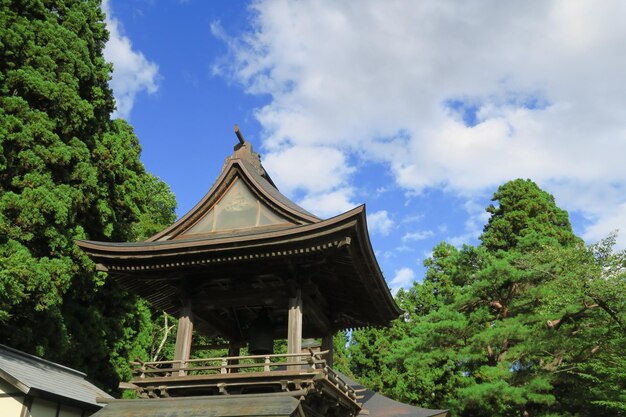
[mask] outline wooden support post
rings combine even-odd
[[[230,342],[229,344],[228,355],[230,357],[236,357],[240,356],[240,346],[239,344],[234,342]],[[232,359],[228,361],[228,365],[238,365],[239,363],[239,359]],[[238,372],[238,368],[230,368],[228,373],[236,373]]]
[[[326,365],[331,368],[333,367],[333,355],[334,351],[333,346],[333,336],[332,334],[328,334],[322,338],[322,343],[321,350],[324,351],[328,351],[325,358],[326,360]]]
[[[174,356],[174,360],[179,362],[179,367],[186,367],[190,356],[192,342],[193,324],[193,317],[191,309],[191,303],[187,301],[181,309],[178,322],[178,326]],[[186,371],[180,369],[177,373],[181,376],[186,375]]]
[[[303,307],[301,290],[297,288],[295,297],[289,300],[288,321],[288,328],[287,353],[290,354],[301,353],[302,337],[302,321]],[[289,362],[295,363],[300,361],[300,358],[295,357],[290,359]]]

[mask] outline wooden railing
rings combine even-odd
[[[291,370],[320,371],[326,366],[326,362],[322,357],[328,351],[290,354],[274,354],[205,358],[174,361],[161,361],[145,362],[138,360],[132,363],[134,376],[140,378],[197,375],[226,374],[240,372],[271,372],[279,370]]]
[[[358,398],[353,388],[349,385],[331,368],[326,363],[324,357],[329,351],[317,352],[310,351],[296,354],[277,354],[219,357],[192,359],[184,361],[158,361],[144,362],[139,360],[132,362],[134,378],[132,382],[139,385],[144,381],[152,380],[156,378],[167,384],[168,379],[206,378],[212,380],[217,380],[223,377],[230,379],[237,378],[237,374],[243,378],[254,375],[259,378],[270,377],[285,371],[300,374],[315,374],[310,377],[311,381],[315,375],[319,375],[332,386],[356,404]]]

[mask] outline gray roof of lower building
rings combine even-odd
[[[363,403],[362,410],[359,416],[378,417],[445,417],[449,416],[448,410],[437,410],[422,408],[398,402],[375,392],[369,389],[364,389],[366,390],[359,393],[364,397],[360,401]],[[361,390],[365,388],[359,383],[344,375],[339,373],[342,379],[355,390]]]
[[[0,377],[24,393],[36,396],[63,398],[73,402],[77,402],[93,406],[103,407],[96,402],[96,397],[112,398],[111,396],[86,380],[86,374],[56,363],[48,361],[0,344]]]
[[[91,417],[155,417],[238,417],[254,416],[263,417],[290,417],[297,414],[296,410],[300,401],[290,396],[284,396],[269,394],[247,394],[243,395],[221,396],[188,397],[126,400],[113,400]]]

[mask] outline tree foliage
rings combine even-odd
[[[568,245],[582,242],[573,234],[567,212],[557,207],[553,196],[542,190],[531,180],[516,179],[500,186],[493,196],[492,201],[498,201],[497,207],[492,204],[485,210],[491,215],[481,237],[482,245],[490,251],[495,252],[499,250],[508,251],[515,249],[522,250],[527,249],[531,250],[537,244],[547,244]]]
[[[93,263],[76,247],[75,239],[127,241],[143,237],[173,220],[175,203],[168,186],[146,172],[140,160],[140,145],[132,129],[124,120],[110,120],[115,103],[108,82],[112,68],[101,55],[108,35],[98,0],[48,0],[0,1],[0,340],[12,346],[84,370],[101,384],[113,388],[127,371],[123,362],[148,342],[140,335],[150,323],[151,310],[95,272]]]
[[[399,400],[436,408],[448,408],[457,416],[564,416],[626,415],[626,375],[624,359],[626,307],[626,254],[613,251],[614,236],[588,248],[572,232],[566,212],[556,207],[553,198],[528,180],[515,180],[500,186],[487,210],[491,214],[478,247],[467,246],[458,249],[444,242],[434,247],[432,256],[424,263],[427,269],[423,282],[397,294],[397,300],[406,313],[388,329],[371,329],[355,332],[349,350],[352,373],[368,385]]]

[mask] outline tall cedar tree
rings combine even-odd
[[[127,356],[141,354],[149,341],[151,311],[96,272],[93,263],[76,247],[75,239],[88,239],[122,241],[140,238],[173,221],[175,201],[167,186],[146,172],[139,158],[140,146],[132,128],[122,120],[110,120],[115,102],[108,84],[112,68],[104,59],[102,52],[108,37],[99,0],[39,0],[17,1],[1,0],[0,5],[0,339],[3,343],[85,371],[101,385],[110,389],[116,387],[119,377],[128,377]]]
[[[427,271],[423,283],[416,283],[409,291],[400,291],[397,300],[406,313],[387,330],[374,329],[354,332],[349,352],[351,371],[365,383],[399,400],[436,408],[450,408],[454,416],[568,416],[625,415],[626,401],[622,388],[626,380],[623,350],[625,342],[626,256],[623,252],[613,253],[611,239],[586,249],[572,232],[567,213],[556,206],[553,197],[528,180],[515,180],[502,185],[494,195],[494,203],[486,210],[491,214],[478,247],[465,246],[460,250],[446,243],[438,244],[425,264]]]
[[[538,243],[548,243],[566,246],[582,242],[572,231],[568,213],[556,206],[554,197],[541,189],[531,180],[516,179],[500,186],[493,196],[492,201],[498,201],[497,206],[489,205],[486,210],[491,215],[480,238],[483,246],[492,252],[501,251],[534,249]]]

